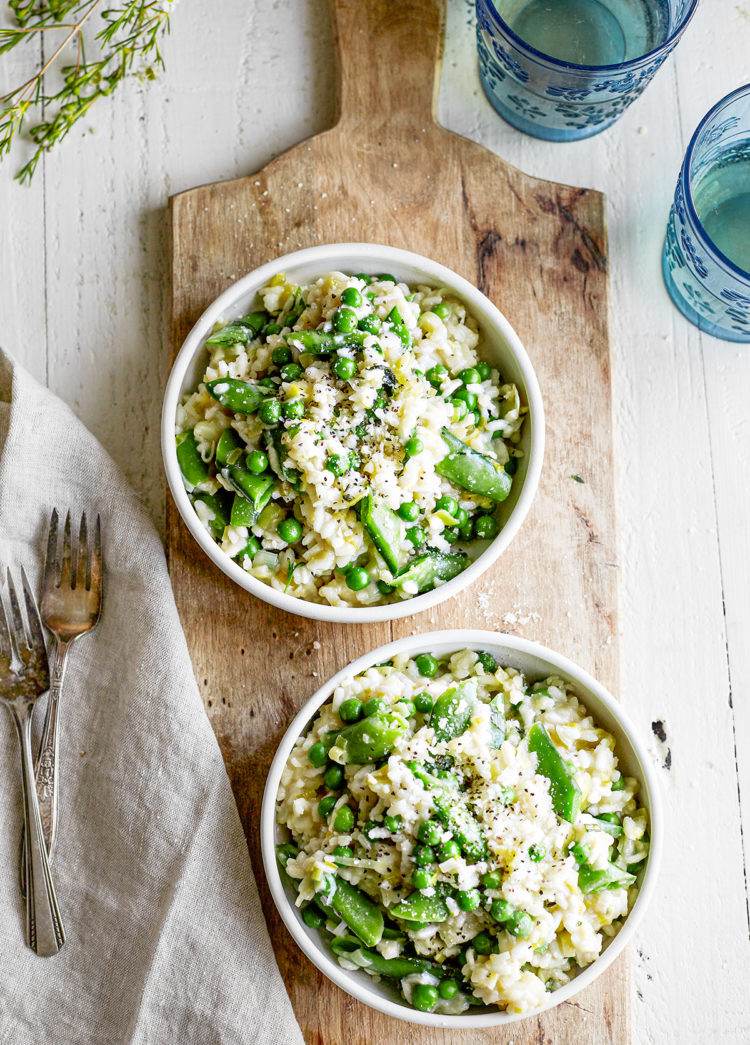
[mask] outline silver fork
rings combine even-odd
[[[50,521],[46,559],[42,587],[41,615],[43,622],[56,639],[53,660],[51,682],[36,771],[36,786],[44,835],[50,860],[53,855],[57,829],[58,787],[58,735],[60,700],[68,653],[75,640],[96,626],[100,618],[103,590],[100,518],[97,514],[92,547],[88,534],[86,515],[82,514],[77,542],[72,540],[70,511],[65,520],[61,555],[58,548],[58,511],[54,508]]]
[[[8,569],[5,587],[0,587],[0,701],[10,710],[16,726],[21,747],[25,834],[28,843],[26,940],[28,944],[38,955],[46,957],[56,954],[64,944],[65,934],[55,894],[44,840],[35,784],[31,743],[31,720],[36,699],[49,687],[48,661],[39,614],[25,574],[22,569],[22,586],[26,612],[24,621],[12,576]]]

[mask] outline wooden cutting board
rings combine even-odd
[[[618,682],[618,562],[614,491],[611,368],[608,328],[607,250],[603,198],[599,193],[531,179],[483,148],[440,127],[435,118],[444,19],[443,0],[331,0],[338,44],[340,117],[334,128],[293,148],[250,177],[194,189],[172,198],[172,359],[200,312],[235,279],[270,259],[301,247],[350,240],[378,242],[417,251],[450,267],[480,287],[508,317],[527,348],[539,377],[547,415],[548,441],[541,485],[533,509],[509,551],[472,588],[434,610],[389,624],[349,625],[323,624],[279,612],[233,585],[200,553],[168,497],[167,545],[173,586],[200,687],[232,780],[278,961],[307,1042],[314,1045],[486,1045],[629,1045],[629,969],[625,956],[575,1000],[501,1031],[432,1031],[390,1019],[358,1003],[321,976],[294,945],[275,912],[263,877],[258,834],[259,812],[265,776],[275,748],[294,713],[319,684],[361,653],[407,633],[455,627],[481,627],[523,634],[564,652],[616,691]]]

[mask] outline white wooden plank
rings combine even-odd
[[[532,174],[603,189],[608,194],[618,409],[623,556],[624,698],[643,733],[662,720],[674,768],[663,776],[671,839],[660,894],[638,942],[634,970],[634,1042],[745,1045],[750,1035],[745,987],[738,971],[749,966],[738,792],[743,796],[748,846],[750,794],[748,671],[750,498],[746,479],[750,448],[746,401],[750,353],[701,336],[671,307],[659,275],[660,240],[687,136],[713,102],[746,79],[748,5],[702,5],[678,52],[614,129],[586,142],[563,146],[526,138],[499,120],[482,94],[477,76],[471,0],[450,0],[441,107],[444,125],[476,139]],[[169,69],[161,81],[144,88],[132,84],[93,112],[85,127],[51,155],[29,191],[12,184],[13,164],[0,165],[0,341],[69,402],[115,456],[160,522],[164,499],[157,430],[164,357],[167,195],[195,184],[250,172],[293,143],[331,124],[334,110],[330,28],[325,0],[280,5],[272,0],[223,0],[220,13],[209,0],[193,0],[177,7],[165,53]],[[0,64],[0,85],[18,80],[18,57],[9,55]],[[653,738],[654,757],[664,758],[663,745]],[[730,673],[735,707],[728,707]]]

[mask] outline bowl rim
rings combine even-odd
[[[273,901],[286,927],[301,950],[324,975],[356,999],[390,1016],[412,1023],[441,1028],[476,1029],[506,1025],[535,1016],[569,999],[589,985],[615,960],[631,940],[654,893],[662,854],[664,829],[660,790],[652,761],[628,715],[604,686],[586,671],[563,655],[538,643],[513,635],[475,629],[458,629],[419,633],[384,644],[349,663],[326,682],[308,699],[289,725],[280,742],[268,772],[261,805],[260,834],[263,866]],[[598,958],[567,984],[550,994],[545,1005],[528,1013],[518,1014],[499,1011],[449,1016],[420,1012],[383,996],[375,989],[351,976],[308,936],[288,901],[275,856],[276,831],[275,808],[281,773],[295,742],[317,709],[329,699],[336,687],[349,677],[396,655],[441,645],[455,651],[465,648],[505,650],[535,657],[547,663],[551,669],[573,678],[576,684],[593,695],[613,717],[629,743],[639,765],[642,799],[650,819],[650,848],[644,875],[636,900],[621,929]]]
[[[166,384],[161,415],[161,449],[169,489],[180,516],[195,540],[211,561],[227,576],[242,588],[266,602],[294,615],[338,623],[367,623],[393,620],[429,609],[457,594],[472,583],[493,564],[513,540],[529,511],[538,487],[544,455],[545,423],[543,403],[537,377],[530,359],[518,335],[502,312],[478,288],[446,266],[413,252],[380,244],[347,242],[313,246],[278,257],[253,270],[233,283],[207,306],[186,337],[174,361]],[[177,460],[175,440],[175,418],[180,399],[180,390],[186,373],[215,323],[230,313],[237,300],[254,287],[260,287],[279,271],[316,262],[329,267],[349,267],[348,260],[356,255],[362,263],[363,256],[372,255],[373,262],[421,268],[428,279],[456,291],[479,319],[485,318],[498,327],[522,375],[530,425],[530,440],[525,477],[516,502],[501,530],[482,553],[459,575],[429,592],[392,604],[352,607],[337,607],[308,601],[279,591],[250,575],[224,553],[203,527],[187,495]]]

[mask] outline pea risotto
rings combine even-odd
[[[196,514],[223,550],[252,576],[295,597],[339,607],[407,600],[458,575],[499,532],[498,505],[508,497],[521,452],[518,444],[527,408],[521,403],[518,390],[481,358],[481,340],[475,319],[446,290],[400,283],[387,274],[349,276],[333,271],[304,286],[294,285],[281,273],[259,290],[256,310],[216,330],[205,342],[211,354],[201,384],[178,408],[177,457]]]
[[[277,801],[277,820],[291,836],[277,847],[277,858],[295,884],[305,924],[320,930],[342,967],[389,979],[409,1004],[420,1010],[456,1015],[474,1006],[495,1006],[512,1013],[526,1013],[544,1005],[545,997],[595,960],[630,912],[649,850],[647,813],[639,801],[639,783],[619,771],[614,737],[596,725],[569,685],[554,676],[532,683],[516,670],[499,666],[490,653],[463,650],[440,660],[428,652],[373,667],[339,686],[294,747],[282,774]]]

